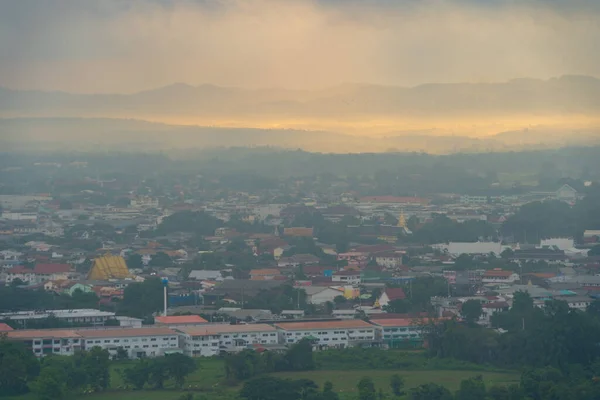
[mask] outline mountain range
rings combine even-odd
[[[435,153],[516,150],[526,147],[544,148],[598,143],[600,136],[600,79],[587,76],[564,76],[547,80],[517,79],[502,83],[427,84],[413,87],[382,86],[366,84],[345,84],[321,90],[249,89],[208,85],[193,86],[179,83],[156,89],[129,94],[77,94],[61,92],[19,91],[0,87],[0,142],[17,148],[31,146],[90,146],[127,147],[151,149],[228,146],[270,146],[330,152],[383,151],[423,151]]]

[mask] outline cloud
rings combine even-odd
[[[586,74],[600,76],[600,56],[596,48],[600,37],[600,2],[593,0],[478,0],[363,0],[155,0],[151,1],[133,0],[21,0],[14,2],[0,1],[0,84],[16,88],[35,88],[81,92],[130,92],[180,82],[252,87],[275,86],[294,88],[316,88],[347,82],[365,82],[400,85],[412,85],[429,82],[495,81],[527,76],[545,78],[566,74]]]

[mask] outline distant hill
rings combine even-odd
[[[180,83],[152,90],[131,94],[103,94],[95,95],[34,91],[17,91],[0,87],[0,116],[19,116],[118,117],[139,118],[157,113],[163,115],[219,117],[243,116],[261,118],[271,117],[290,118],[332,118],[366,116],[380,116],[391,117],[414,116],[423,117],[525,114],[558,114],[597,115],[600,111],[600,79],[586,76],[564,76],[548,80],[518,79],[503,83],[489,83],[427,84],[409,88],[363,84],[346,84],[324,90],[306,91],[279,89],[263,89],[251,90],[210,85],[192,86]]]
[[[354,136],[325,131],[282,129],[226,128],[199,126],[179,126],[135,120],[100,118],[0,118],[0,148],[11,150],[80,150],[163,151],[200,148],[268,146],[272,147],[334,153],[357,152],[418,152],[439,153],[505,151],[538,148],[554,148],[573,145],[600,143],[600,130],[564,130],[539,128],[501,133],[497,135],[479,139],[462,136],[437,136],[434,131],[416,131],[394,132],[381,137]]]

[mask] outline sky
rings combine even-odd
[[[16,89],[56,90],[83,93],[129,93],[181,82],[196,85],[208,83],[226,86],[314,89],[350,82],[410,86],[431,82],[492,82],[524,77],[547,78],[568,74],[600,75],[600,1],[596,0],[0,0],[0,86]]]

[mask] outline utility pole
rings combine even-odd
[[[168,297],[167,293],[168,283],[168,277],[167,279],[166,277],[162,279],[162,281],[164,289],[164,311],[163,316],[167,316]]]

